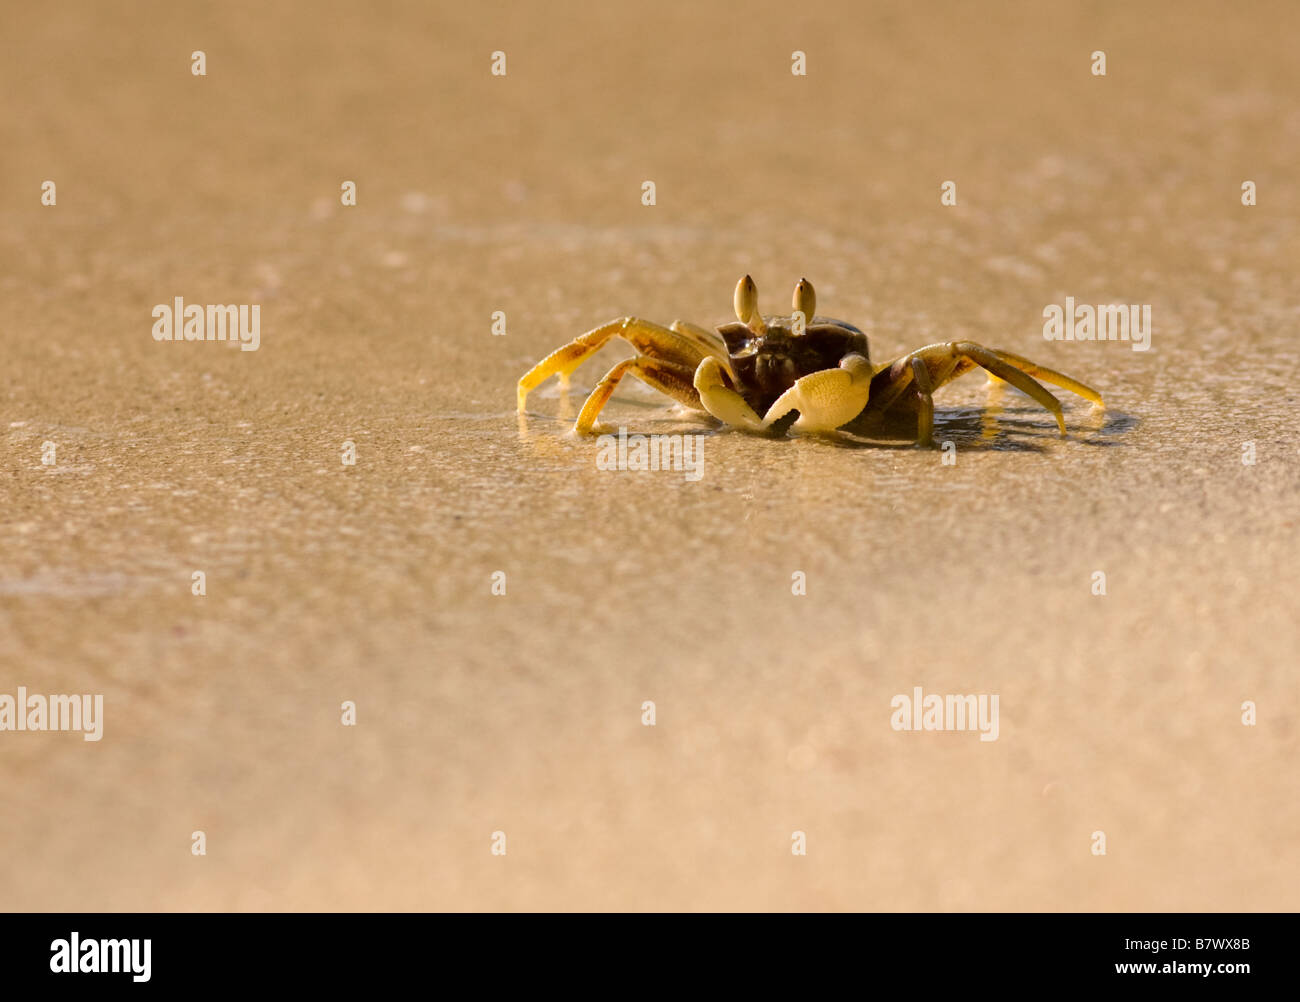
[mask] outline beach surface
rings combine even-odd
[[[1155,3],[858,5],[802,4],[251,4],[9,5],[0,35],[3,518],[0,530],[0,694],[102,694],[102,734],[0,731],[0,906],[7,910],[808,909],[897,910],[1294,910],[1300,906],[1297,338],[1300,333],[1300,72],[1295,4]],[[783,312],[801,275],[815,283],[820,311],[861,326],[877,363],[934,341],[971,340],[1028,356],[1101,390],[1103,412],[1061,389],[1069,437],[1027,396],[971,373],[936,395],[936,449],[854,437],[765,439],[727,430],[628,379],[601,416],[614,432],[702,435],[699,471],[601,470],[599,443],[570,433],[584,395],[630,347],[613,343],[576,373],[569,393],[549,381],[515,414],[516,379],[570,337],[625,314],[711,325],[729,318],[735,280],[750,273],[766,312]],[[153,308],[183,302],[260,306],[259,345],[155,340]],[[1073,303],[1150,306],[1150,342],[1048,341],[1043,310]],[[998,733],[894,729],[895,697],[996,694]]]

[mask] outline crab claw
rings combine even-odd
[[[765,430],[793,410],[797,410],[800,415],[792,427],[801,432],[831,432],[859,415],[868,403],[874,368],[865,357],[856,353],[849,353],[842,358],[837,368],[817,371],[799,379],[774,402],[765,414],[762,425]]]

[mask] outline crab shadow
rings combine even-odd
[[[1015,452],[1045,452],[1061,441],[1054,419],[1027,399],[1024,406],[994,402],[981,406],[935,408],[933,437],[936,448],[949,441],[961,449]],[[917,450],[915,416],[876,417],[867,423],[854,422],[826,435],[800,435],[789,430],[800,415],[793,410],[773,425],[766,436],[775,444],[810,439],[832,448],[882,450]],[[1100,449],[1127,445],[1123,438],[1140,424],[1140,419],[1123,411],[1084,407],[1065,412],[1070,442]],[[735,431],[684,407],[665,416],[659,401],[622,398],[619,404],[647,413],[647,426],[628,431],[724,435]],[[570,400],[562,392],[560,413],[550,420],[560,425],[569,425],[575,414]],[[526,430],[529,417],[536,421],[541,415],[519,415],[521,437],[530,438]],[[605,427],[617,428],[621,421]]]
[[[933,438],[937,447],[948,441],[965,450],[1044,452],[1062,440],[1055,422],[1035,406],[1015,407],[978,407],[935,408]],[[1086,409],[1065,414],[1070,442],[1091,447],[1109,448],[1127,445],[1123,437],[1141,422],[1136,416],[1114,410]],[[909,417],[880,419],[840,429],[835,436],[826,438],[827,443],[844,448],[889,449],[917,448],[915,418]]]

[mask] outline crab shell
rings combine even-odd
[[[818,371],[836,368],[845,354],[856,353],[869,360],[867,335],[850,323],[818,315],[808,322],[802,334],[795,333],[793,316],[769,316],[763,318],[765,330],[758,334],[748,325],[735,321],[720,325],[716,329],[726,346],[739,385],[735,388],[758,414],[762,414],[799,379]]]

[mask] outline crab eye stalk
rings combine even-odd
[[[803,314],[806,323],[811,322],[815,315],[816,303],[816,295],[812,284],[805,278],[801,278],[794,289],[793,298],[793,309]]]
[[[755,284],[750,276],[746,275],[738,282],[734,297],[734,307],[737,318],[757,333],[762,333],[764,325],[758,308],[757,293]]]

